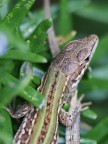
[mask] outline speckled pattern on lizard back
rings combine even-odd
[[[67,118],[62,120],[62,117],[60,113],[63,103],[68,101],[69,97],[72,97],[72,93],[77,89],[77,86],[85,71],[92,57],[98,42],[98,37],[95,35],[91,35],[87,37],[86,38],[77,40],[69,43],[61,53],[57,55],[57,56],[52,63],[47,73],[45,78],[42,82],[41,86],[40,91],[45,97],[45,104],[42,108],[42,109],[37,110],[34,108],[28,113],[24,119],[22,124],[19,129],[14,139],[14,144],[48,144],[53,143],[53,144],[57,143],[57,139],[56,141],[57,136],[58,120],[58,116],[59,114],[61,118],[60,120],[64,125],[71,124],[72,120]]]

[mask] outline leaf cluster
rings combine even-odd
[[[26,101],[33,104],[35,107],[39,107],[42,102],[44,98],[36,89],[40,83],[40,80],[46,71],[52,59],[47,42],[47,32],[48,28],[52,25],[52,20],[48,19],[44,20],[44,14],[43,10],[40,4],[40,9],[35,8],[34,2],[36,4],[40,1],[30,0],[20,0],[16,1],[6,0],[1,0],[0,3],[0,144],[11,144],[13,137],[13,128],[14,130],[14,134],[17,128],[16,121],[11,119],[9,115],[2,107],[12,104],[15,98],[16,102],[15,105],[18,105]],[[51,5],[52,19],[53,17],[55,29],[58,39],[62,41],[60,44],[61,49],[65,47],[63,46],[71,40],[81,38],[87,35],[94,33],[99,36],[99,44],[90,66],[93,68],[87,71],[78,88],[80,94],[85,93],[85,100],[94,102],[90,109],[87,110],[81,114],[81,121],[84,121],[81,124],[81,143],[92,144],[108,144],[108,137],[107,139],[108,132],[107,126],[108,120],[107,112],[108,94],[108,61],[107,63],[108,55],[108,17],[107,19],[108,10],[107,1],[95,0],[60,0]],[[65,128],[62,126],[60,126],[59,131],[60,136],[59,143],[63,144],[65,137]],[[30,9],[34,4],[34,8]]]

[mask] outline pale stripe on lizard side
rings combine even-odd
[[[58,123],[58,116],[63,103],[69,99],[71,93],[72,95],[77,88],[78,83],[84,73],[84,72],[81,71],[85,71],[87,67],[87,63],[89,63],[90,59],[94,52],[98,42],[98,39],[96,35],[90,35],[90,36],[83,39],[80,39],[76,41],[70,42],[65,48],[55,59],[52,63],[42,84],[41,85],[40,91],[45,97],[45,104],[38,112],[33,108],[27,115],[24,119],[19,131],[18,132],[15,137],[14,142],[16,144],[48,144],[53,143],[53,144],[58,143],[52,139],[55,138],[55,140],[57,136],[56,131],[57,133]],[[65,124],[68,120],[64,121],[61,118],[61,122]],[[69,124],[70,122],[71,124],[71,118],[70,120]],[[28,126],[29,123],[29,128]]]

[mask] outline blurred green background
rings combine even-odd
[[[11,144],[13,136],[21,123],[22,119],[18,120],[11,119],[11,118],[6,111],[1,108],[6,106],[13,102],[14,97],[18,95],[15,105],[21,105],[25,100],[33,104],[38,107],[44,97],[34,89],[40,84],[40,80],[46,71],[52,60],[52,58],[47,41],[47,36],[46,31],[52,24],[51,20],[44,21],[43,0],[27,0],[24,4],[23,0],[15,1],[7,0],[1,0],[0,3],[0,108],[0,144]],[[84,37],[91,34],[97,34],[99,38],[99,44],[96,51],[89,68],[86,73],[84,77],[81,81],[78,88],[80,96],[83,92],[85,95],[84,101],[92,101],[92,105],[89,110],[86,111],[81,114],[81,143],[90,144],[108,144],[108,105],[108,1],[106,0],[51,0],[51,12],[55,31],[57,38],[63,37],[61,38],[64,40],[60,45],[61,51],[65,44],[72,40]],[[65,128],[60,125],[59,133],[60,137],[59,139],[59,143],[64,143],[65,133],[64,134]],[[36,100],[34,102],[31,97],[34,96]]]

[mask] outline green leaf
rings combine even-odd
[[[97,118],[97,114],[93,111],[89,109],[86,110],[81,113],[84,117],[86,117],[92,119],[96,119]]]
[[[40,82],[40,78],[39,78],[35,76],[33,76],[32,79],[32,81],[34,84],[39,86]]]
[[[1,71],[0,72],[0,76],[1,74],[0,81],[1,83],[5,85],[5,87],[1,89],[1,93],[0,97],[1,101],[0,102],[0,106],[3,106],[10,102],[10,101],[13,97],[14,96],[18,95],[19,93],[19,97],[20,96],[26,100],[34,105],[34,106],[39,107],[42,102],[43,98],[44,97],[40,94],[42,93],[40,93],[30,86],[28,85],[30,81],[31,77],[31,75],[29,75],[22,80],[20,81],[16,79],[16,78],[9,74],[5,72]]]
[[[12,33],[11,29],[9,27],[2,24],[0,24],[0,34],[3,38],[4,36],[6,40],[5,42],[7,46],[7,49],[9,44],[11,47],[12,47],[20,49],[21,51],[25,51],[23,50],[27,51],[28,50],[28,46],[26,42],[20,37],[16,36],[16,34],[14,33]],[[2,45],[2,39],[1,41],[1,47]]]
[[[91,90],[88,92],[87,90],[87,98],[96,102],[100,102],[104,101],[108,99],[107,95],[108,91],[104,89],[98,88],[96,89]],[[98,107],[98,109],[99,109],[99,108]]]
[[[44,57],[37,54],[35,54],[30,52],[15,50],[10,50],[6,52],[5,55],[1,56],[0,59],[12,59],[16,60],[27,61],[37,63],[46,63],[47,61],[45,57],[44,59]]]
[[[69,0],[68,5],[69,12],[72,12],[70,13],[77,11],[81,10],[79,9],[85,9],[83,8],[87,7],[87,5],[89,5],[91,1],[92,0],[80,0],[82,1],[78,0]]]
[[[8,0],[1,0],[0,3],[0,7],[6,3],[7,3]]]
[[[13,133],[11,119],[9,113],[5,110],[1,108],[0,109],[0,117],[1,115],[0,122],[0,127],[2,125],[5,127],[2,127],[4,131],[5,131],[10,134],[11,138],[13,135]]]
[[[0,131],[2,131],[0,134],[0,143],[11,144],[12,142],[13,133],[11,120],[9,115],[4,109],[0,108]]]
[[[13,138],[6,132],[2,130],[1,134],[0,135],[0,143],[3,144],[12,144],[12,142]]]
[[[0,70],[0,76],[1,74],[0,81],[3,85],[5,85],[0,91],[1,91],[0,93],[1,93],[0,97],[1,101],[0,102],[0,106],[3,106],[9,103],[13,97],[20,93],[23,89],[27,86],[31,79],[31,74],[28,74],[24,79],[20,81],[15,78],[6,72],[2,70]]]
[[[101,121],[94,127],[92,129],[86,136],[88,138],[96,140],[98,143],[106,136],[108,135],[108,117],[105,118]]]
[[[44,98],[42,94],[41,93],[37,91],[33,88],[31,86],[27,86],[24,90],[20,92],[20,97],[21,97],[26,100],[30,103],[34,105],[35,107],[39,107],[44,104],[44,102],[43,98]]]
[[[91,139],[81,138],[80,143],[83,144],[97,144],[97,142],[96,141]]]
[[[60,35],[65,35],[71,31],[72,27],[72,20],[71,16],[69,12],[68,5],[68,1],[66,0],[60,0],[60,8],[59,17],[58,21],[59,19],[58,24],[58,31]]]
[[[52,22],[52,20],[51,19],[47,19],[45,20],[39,24],[32,35],[30,39],[30,45],[31,51],[36,53],[37,52],[43,51],[41,50],[45,48],[45,41],[47,37],[47,35],[46,31],[47,31],[50,26],[51,28]]]
[[[93,20],[104,23],[108,24],[107,13],[108,13],[108,9],[107,5],[103,4],[95,4],[91,3],[93,4],[87,6],[82,9],[79,9],[77,13],[75,13],[82,17]]]
[[[52,14],[56,16],[53,18],[57,17],[58,21],[58,26],[59,24],[58,28],[58,32],[61,36],[62,33],[64,35],[71,31],[73,26],[74,22],[72,22],[72,15],[69,15],[72,13],[84,8],[85,7],[90,4],[91,0],[80,0],[82,1],[78,0],[67,0],[69,1],[65,0],[61,0],[60,2],[60,6],[56,5],[55,5],[51,7],[52,11]],[[59,19],[58,16],[58,8],[59,10],[60,15],[59,13]]]
[[[17,27],[18,27],[21,22],[22,21],[24,17],[30,9],[34,3],[36,1],[34,0],[19,0],[17,3],[10,11],[6,16],[3,21],[3,25],[4,24],[8,25],[11,29],[12,31]]]
[[[20,26],[20,29],[24,38],[29,38],[30,36],[35,30],[38,24],[42,21],[43,21],[44,17],[43,11],[39,10],[35,10],[37,11],[30,13],[32,12],[29,12],[25,19],[23,21]]]
[[[0,21],[3,20],[3,19],[7,13],[9,9],[10,0],[0,0]]]
[[[88,91],[92,89],[92,90],[101,89],[108,91],[108,82],[107,78],[106,80],[95,78],[91,79],[89,81],[87,80],[82,80],[80,83],[80,88],[81,92]]]
[[[106,80],[108,80],[108,66],[102,66],[98,68],[95,68],[92,72],[92,76],[95,78]]]
[[[108,140],[107,135],[106,137],[103,141],[104,144],[108,144]]]

